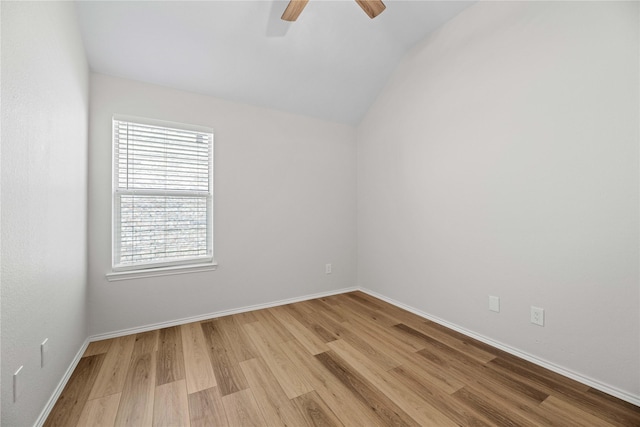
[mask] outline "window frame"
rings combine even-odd
[[[188,124],[115,114],[112,118],[111,125],[112,163],[111,167],[112,179],[111,209],[112,213],[111,244],[111,272],[106,275],[109,280],[121,280],[133,277],[151,277],[170,274],[177,274],[194,271],[203,271],[215,269],[217,265],[214,259],[214,136],[212,128]],[[208,147],[209,153],[208,190],[206,194],[184,190],[174,190],[120,189],[118,181],[118,165],[115,130],[116,122],[127,122],[144,126],[152,126],[181,131],[186,131],[207,134],[211,140]],[[132,264],[119,264],[120,248],[121,212],[120,203],[122,196],[131,195],[202,197],[206,199],[207,241],[207,254],[203,256],[151,262],[140,262]]]

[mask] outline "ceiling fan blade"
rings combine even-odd
[[[282,20],[289,21],[296,21],[298,17],[308,2],[308,0],[290,0],[290,1],[281,18]]]
[[[370,18],[374,18],[384,11],[386,7],[381,0],[355,0],[363,10]]]

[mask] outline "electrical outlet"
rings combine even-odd
[[[325,269],[325,273],[327,274],[331,274],[332,272],[332,265],[330,264],[326,264]]]
[[[489,296],[489,310],[495,312],[499,312],[500,310],[500,301],[499,297],[495,296]]]
[[[48,342],[48,338],[42,342],[40,347],[41,353],[41,367],[44,367],[46,363],[49,347]]]
[[[531,306],[531,323],[541,326],[544,326],[544,309],[542,308]]]
[[[20,375],[23,368],[23,366],[20,366],[17,371],[13,374],[13,402],[17,402],[18,398],[21,393],[21,386],[22,380]]]

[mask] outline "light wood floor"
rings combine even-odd
[[[534,365],[359,292],[345,294],[91,343],[47,420],[45,426],[253,426],[388,426],[392,425],[453,426],[509,425],[514,426],[640,426],[640,408]]]

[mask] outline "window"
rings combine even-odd
[[[113,120],[113,272],[213,263],[213,135],[211,129],[179,124],[116,116]]]

